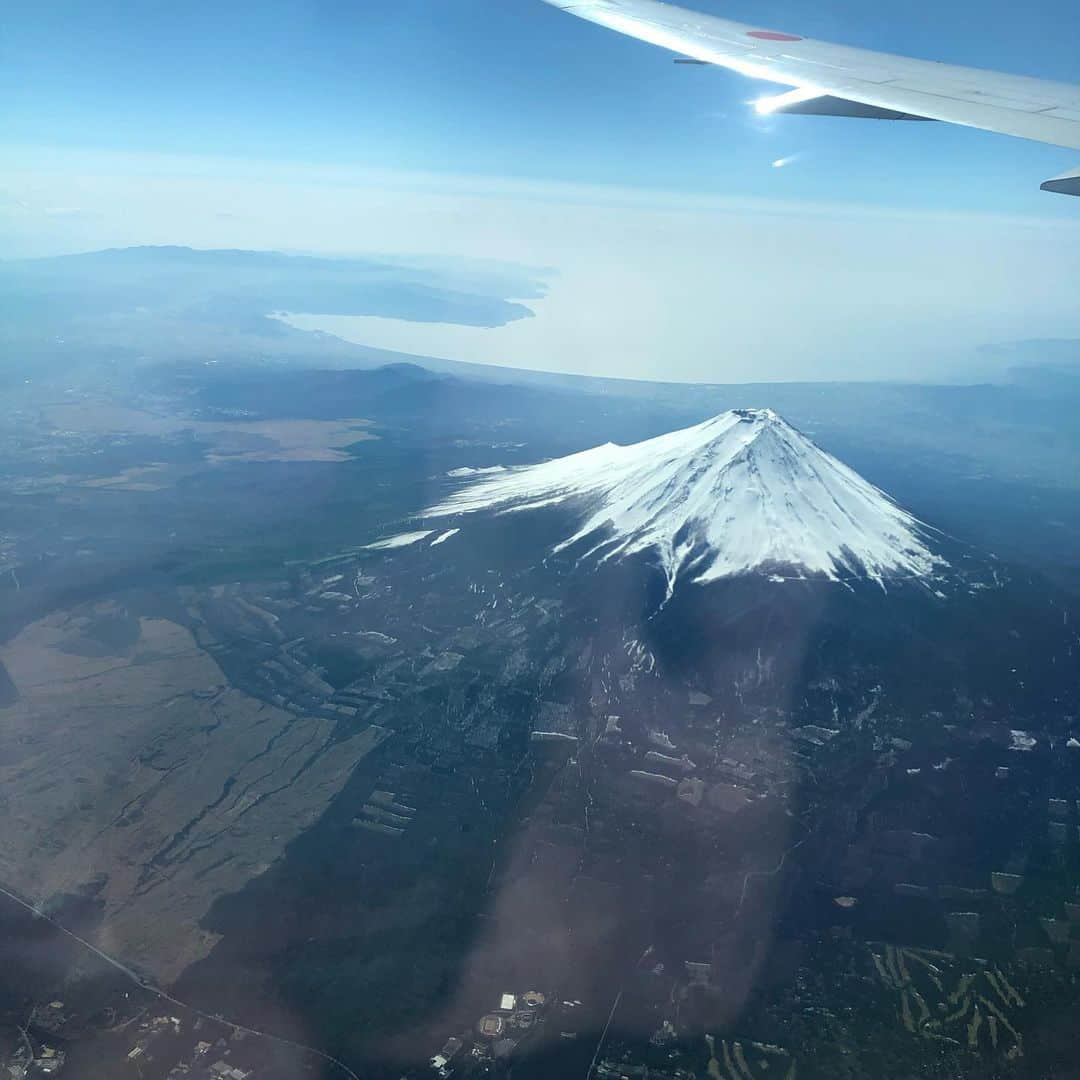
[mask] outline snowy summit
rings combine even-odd
[[[580,524],[555,550],[590,541],[589,554],[605,560],[654,550],[668,579],[669,596],[681,574],[700,584],[753,571],[801,577],[819,575],[834,580],[860,576],[879,582],[891,577],[929,577],[946,564],[926,546],[927,528],[882,492],[808,439],[771,410],[734,410],[695,426],[629,446],[610,444],[540,464],[502,470],[473,480],[426,514],[435,518],[485,511],[514,512],[561,505],[581,513]]]

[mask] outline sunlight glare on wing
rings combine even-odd
[[[766,116],[771,115],[790,106],[800,104],[824,96],[825,91],[813,86],[802,86],[780,94],[764,96],[752,102],[755,110],[759,115]]]

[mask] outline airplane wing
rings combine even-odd
[[[675,52],[686,62],[723,66],[748,76],[793,88],[758,99],[754,104],[760,114],[795,113],[900,120],[938,120],[1080,150],[1080,86],[933,62],[826,43],[783,32],[725,20],[657,0],[544,0],[551,5],[608,28]],[[1080,168],[1044,182],[1044,190],[1080,196]]]

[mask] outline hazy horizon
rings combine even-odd
[[[860,378],[964,378],[979,370],[983,346],[1035,338],[1080,338],[1080,245],[1076,201],[1039,192],[1039,182],[1075,164],[1068,151],[944,124],[895,124],[808,117],[758,117],[748,105],[762,86],[730,72],[675,65],[663,51],[568,17],[538,0],[402,1],[396,5],[213,9],[171,10],[130,5],[107,25],[74,5],[61,21],[27,7],[12,18],[6,79],[13,99],[0,124],[6,172],[0,195],[0,258],[150,243],[442,260],[490,260],[550,268],[549,293],[532,320],[489,333],[385,321],[352,326],[370,344],[454,359],[560,372],[692,381]],[[1077,69],[1067,25],[1075,12],[1064,0],[1042,0],[1019,21],[1002,3],[941,7],[922,0],[888,13],[838,0],[807,9],[784,0],[693,0],[701,10],[885,51],[1075,81]]]

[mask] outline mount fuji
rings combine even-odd
[[[518,514],[547,507],[560,507],[571,513],[570,533],[554,547],[556,552],[587,544],[582,559],[617,560],[640,553],[652,553],[666,576],[669,598],[680,579],[702,584],[752,572],[783,578],[865,579],[881,584],[890,579],[932,579],[948,566],[931,548],[936,533],[843,463],[824,451],[770,409],[746,409],[726,412],[695,426],[625,447],[610,443],[579,453],[530,466],[476,470],[464,485],[424,513],[425,518],[456,518],[455,525],[465,527],[470,514]]]

